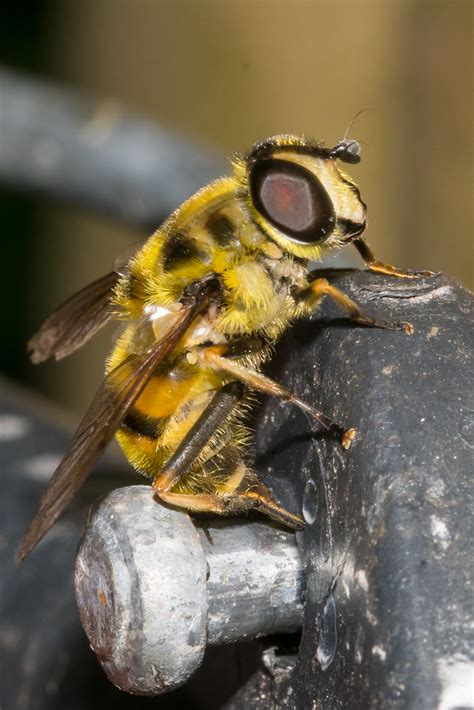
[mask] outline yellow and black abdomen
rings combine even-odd
[[[118,441],[131,464],[142,473],[152,477],[156,475],[199,417],[221,385],[221,378],[209,368],[204,368],[200,364],[190,365],[186,358],[186,354],[180,349],[173,362],[164,364],[150,379],[124,420],[116,435]],[[119,344],[117,348],[124,356],[123,345]],[[111,360],[116,362],[118,353],[113,353]]]
[[[172,371],[167,375],[158,374],[152,377],[128,414],[117,433],[117,438],[131,464],[141,472],[152,476],[156,474],[169,456],[170,450],[170,439],[181,439],[192,424],[192,414],[178,427],[175,420],[178,412],[189,403],[191,392],[196,385],[196,377],[191,375],[184,379],[174,379]],[[169,436],[174,429],[176,436]]]
[[[153,479],[158,475],[217,393],[231,378],[207,365],[201,358],[193,357],[196,346],[189,343],[193,333],[188,334],[174,353],[171,360],[162,364],[149,380],[116,433],[116,437],[127,458],[136,470]],[[183,475],[177,487],[178,491],[190,493],[196,490],[216,491],[233,474],[248,440],[249,433],[243,421],[247,406],[241,401],[236,401],[235,407],[212,434],[207,443],[197,454],[187,473]],[[141,340],[141,347],[147,347],[149,339],[144,337],[142,324],[129,326],[117,343],[108,362],[108,372],[119,366],[124,380],[133,374],[133,360],[130,356]],[[152,329],[148,326],[148,337],[153,337]],[[127,364],[123,362],[130,362],[130,372]]]

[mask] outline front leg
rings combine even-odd
[[[403,278],[433,277],[436,273],[429,271],[421,271],[400,269],[391,265],[378,261],[370,248],[362,238],[357,238],[352,242],[358,251],[370,271],[377,273]]]
[[[316,278],[306,286],[298,291],[295,296],[297,301],[307,301],[308,305],[314,301],[318,302],[324,296],[328,296],[334,300],[343,310],[347,312],[351,320],[361,325],[369,327],[374,327],[389,330],[403,330],[409,335],[413,334],[414,330],[412,324],[407,322],[394,322],[377,320],[370,316],[364,314],[357,303],[350,298],[338,288],[329,283],[328,279],[322,278]]]

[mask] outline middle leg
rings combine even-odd
[[[261,373],[244,366],[229,357],[225,357],[226,345],[217,345],[204,348],[199,355],[206,364],[231,375],[242,382],[260,391],[280,398],[294,404],[304,411],[321,424],[328,433],[336,437],[345,449],[349,448],[356,435],[356,430],[352,428],[346,430],[339,424],[328,417],[323,413],[302,400],[296,395]]]

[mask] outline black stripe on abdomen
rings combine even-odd
[[[127,415],[121,424],[121,428],[134,434],[155,440],[160,436],[164,429],[166,418],[154,418],[146,416],[141,413],[136,409],[132,409]]]

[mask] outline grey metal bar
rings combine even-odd
[[[68,200],[79,206],[99,211],[118,219],[146,229],[154,228],[187,197],[200,187],[228,170],[228,166],[206,146],[198,145],[135,115],[113,101],[81,98],[75,93],[54,85],[5,70],[0,70],[0,182],[10,187],[57,199]]]

